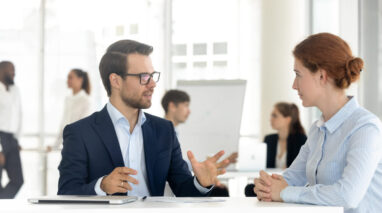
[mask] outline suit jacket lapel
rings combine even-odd
[[[148,187],[150,191],[151,194],[155,194],[154,181],[153,183],[154,179],[153,168],[155,164],[155,156],[156,151],[155,146],[155,137],[154,139],[155,131],[150,122],[150,120],[148,116],[146,116],[146,120],[144,124],[142,126],[142,131],[144,148],[145,158],[146,169],[148,181]]]
[[[94,125],[93,125],[96,130],[97,134],[99,135],[107,149],[109,153],[113,163],[115,167],[123,167],[124,163],[119,143],[114,126],[108,113],[106,106],[98,113],[98,116],[96,117]]]

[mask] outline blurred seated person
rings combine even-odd
[[[264,140],[267,145],[267,168],[276,168],[285,169],[289,167],[298,154],[302,145],[304,144],[307,138],[304,129],[301,124],[299,116],[299,111],[296,105],[292,103],[291,104],[282,102],[276,104],[272,112],[271,117],[271,127],[278,132],[275,134],[266,135]]]
[[[268,135],[265,136],[264,141],[267,145],[267,168],[274,168],[285,169],[290,166],[299,153],[301,147],[305,142],[307,138],[304,129],[301,124],[299,116],[299,111],[297,106],[292,103],[280,102],[275,104],[274,108],[271,114],[271,125],[273,129],[277,131],[277,133]],[[253,192],[254,184],[248,184],[245,189],[245,195],[251,197],[255,196],[257,195]]]
[[[163,108],[165,112],[165,118],[173,123],[175,130],[177,137],[178,135],[177,126],[182,123],[186,121],[190,113],[190,108],[189,110],[190,102],[190,98],[188,94],[184,91],[174,89],[166,92],[162,99],[161,103]],[[228,197],[229,193],[227,188],[224,184],[220,184],[213,188],[209,194],[209,196],[216,197]],[[238,155],[238,153],[234,152],[229,155],[226,159],[228,159],[229,163],[236,163]],[[187,163],[191,172],[192,168],[190,162]]]
[[[190,106],[190,99],[189,95],[185,92],[180,90],[176,90],[174,89],[166,92],[162,99],[161,103],[163,108],[165,112],[165,118],[173,123],[176,133],[178,134],[177,130],[177,126],[182,123],[184,123],[187,119],[190,113],[189,104]]]

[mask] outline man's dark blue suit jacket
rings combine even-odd
[[[90,116],[65,127],[63,135],[64,140],[62,154],[62,159],[58,169],[60,173],[58,195],[95,195],[94,186],[99,178],[109,174],[117,167],[123,167],[124,163],[116,133],[110,117],[105,106],[101,111],[95,113]],[[171,122],[155,116],[146,113],[146,120],[142,127],[146,168],[147,174],[148,186],[151,196],[163,196],[166,180],[168,181],[173,192],[177,196],[204,196],[195,188],[193,181],[194,177],[191,174],[186,163],[182,157],[181,149]]]

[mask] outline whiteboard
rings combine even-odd
[[[246,84],[246,80],[202,80],[198,81],[177,81],[177,89],[185,91],[190,95],[190,107],[191,113],[185,123],[179,125],[177,129],[179,139],[184,159],[187,159],[187,151],[191,150],[199,161],[203,161],[206,157],[214,154],[223,149],[226,157],[231,153],[238,150],[238,144],[240,136],[240,129]]]

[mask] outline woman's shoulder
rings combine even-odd
[[[88,94],[83,90],[81,90],[76,97],[77,100],[80,101],[85,102],[89,102],[90,100],[90,95]]]
[[[82,89],[78,94],[78,97],[84,98],[88,98],[91,96],[87,93],[86,92],[86,91]]]
[[[306,139],[307,137],[305,133],[293,133],[295,134],[290,134],[291,137],[299,138]]]
[[[302,145],[306,142],[307,138],[306,134],[302,133],[296,133],[294,134],[290,134],[288,139],[291,140],[293,140],[293,144],[297,144],[295,143]]]
[[[267,143],[273,142],[278,140],[278,134],[269,134],[264,137],[264,142]]]
[[[351,140],[350,144],[351,143],[354,148],[358,146],[364,148],[368,148],[374,152],[378,150],[382,152],[382,144],[380,139],[382,138],[382,125],[380,120],[377,116],[365,109],[361,107],[354,111],[350,117],[343,123],[343,127],[340,128],[345,132]],[[367,143],[364,142],[367,141]]]
[[[349,119],[350,122],[353,121],[352,123],[357,124],[364,124],[368,123],[377,125],[381,125],[381,122],[379,118],[374,114],[366,109],[362,107],[359,107],[352,115]]]
[[[359,107],[345,120],[340,128],[344,130],[345,129],[350,134],[355,131],[365,128],[374,128],[378,129],[379,132],[382,132],[382,124],[379,118],[374,114],[362,107]]]

